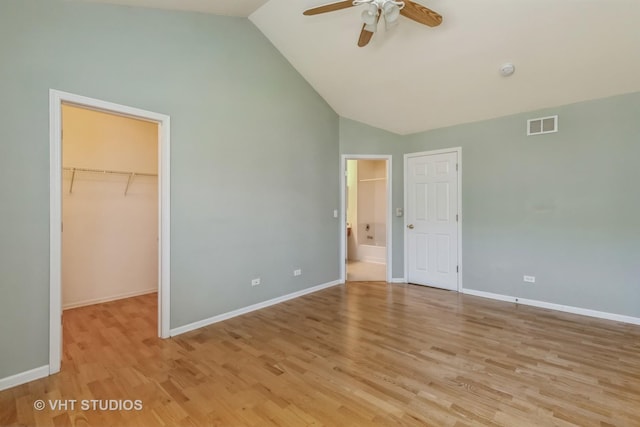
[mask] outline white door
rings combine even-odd
[[[458,290],[458,190],[457,151],[442,154],[407,156],[407,209],[406,213],[407,269],[407,282],[452,290]]]

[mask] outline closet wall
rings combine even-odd
[[[134,176],[127,189],[128,175],[76,171],[75,175],[69,168],[78,168],[142,173],[158,175],[158,128],[156,124],[65,105],[63,111],[63,206],[62,296],[64,309],[156,291],[158,286],[158,176]]]

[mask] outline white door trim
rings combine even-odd
[[[392,282],[392,247],[393,249],[392,231],[392,155],[369,155],[357,154],[359,155],[342,154],[340,161],[340,235],[339,239],[340,243],[340,279],[341,283],[345,283],[346,279],[346,246],[347,242],[346,217],[346,194],[345,190],[346,184],[346,175],[345,175],[347,160],[387,160],[387,180],[386,184],[387,204],[386,227],[386,282]]]
[[[50,97],[50,312],[49,355],[49,374],[59,373],[61,361],[61,317],[62,313],[61,294],[61,258],[62,188],[62,141],[61,137],[62,125],[62,103],[77,105],[84,108],[107,112],[157,123],[159,127],[158,155],[159,159],[158,169],[159,185],[159,256],[158,319],[158,335],[163,338],[170,337],[170,129],[170,117],[166,115],[147,111],[131,107],[51,89]]]
[[[404,170],[404,217],[404,277],[408,278],[408,250],[407,221],[406,217],[408,196],[408,160],[412,157],[419,157],[427,155],[434,155],[450,153],[457,153],[458,163],[457,177],[458,197],[458,211],[459,219],[457,223],[458,233],[458,253],[457,260],[459,269],[457,277],[457,292],[463,292],[463,276],[462,253],[462,223],[463,219],[462,210],[462,147],[454,147],[452,148],[435,150],[411,153],[404,154],[404,162],[403,166]]]

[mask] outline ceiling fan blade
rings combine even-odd
[[[433,27],[440,25],[442,21],[442,16],[435,12],[410,0],[404,0],[405,6],[400,10],[400,14],[410,19],[428,26]]]
[[[329,4],[306,10],[302,13],[307,16],[314,15],[329,12],[335,11],[355,6],[354,5],[352,0],[345,0],[347,1],[342,1]]]
[[[358,45],[359,47],[363,47],[367,45],[370,41],[374,34],[374,33],[365,29],[366,25],[365,23],[362,28],[358,41]]]
[[[367,45],[370,41],[374,34],[374,32],[367,30],[367,24],[364,24],[361,31],[358,41],[358,45],[359,47],[363,47]],[[375,26],[373,26],[373,30],[376,31],[381,15],[382,14],[378,13],[375,24]]]

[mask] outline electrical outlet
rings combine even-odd
[[[295,271],[294,269],[293,275],[296,276],[300,276],[302,274],[302,270],[300,269],[296,269]]]
[[[535,283],[535,276],[529,276],[525,275],[523,278],[523,281],[526,282],[531,283]]]
[[[260,278],[256,278],[251,280],[251,286],[257,286],[261,284],[261,280]]]

